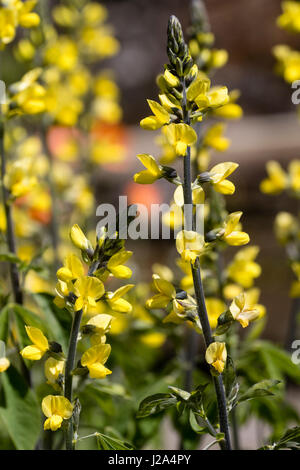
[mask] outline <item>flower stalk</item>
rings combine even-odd
[[[197,258],[196,262],[191,264],[192,273],[198,314],[201,324],[206,348],[213,342],[213,338],[206,307],[204,292],[201,276],[200,260]],[[218,377],[213,377],[214,385],[216,393],[218,407],[220,426],[220,430],[224,435],[224,441],[220,441],[220,445],[223,450],[231,450],[231,441],[230,437],[228,415],[226,405],[226,399],[223,382],[221,373]],[[184,198],[184,213],[187,207],[192,208],[193,204],[192,199],[191,158],[190,156],[191,152],[189,146],[183,160],[184,172],[183,188]],[[190,123],[189,112],[186,107],[186,89],[185,78],[182,79],[183,95],[183,111],[184,121],[188,126]],[[194,226],[192,228],[194,231]]]
[[[77,343],[80,326],[82,315],[82,310],[78,310],[80,311],[75,312],[71,331],[66,364],[65,369],[65,377],[64,396],[72,403],[72,389],[73,379],[72,370],[74,370],[76,353]],[[74,430],[73,429],[73,418],[71,417],[68,421],[66,427],[65,438],[66,446],[66,450],[74,450],[75,448],[73,441]]]

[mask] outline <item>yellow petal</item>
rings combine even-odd
[[[5,357],[1,357],[3,358],[0,358],[0,373],[1,373],[7,370],[10,365],[10,361]]]
[[[43,352],[44,352],[49,349],[49,346],[47,338],[45,336],[39,328],[29,326],[25,326],[26,332],[28,336],[34,345],[35,345]]]

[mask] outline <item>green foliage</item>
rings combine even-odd
[[[30,450],[34,449],[39,436],[41,423],[40,408],[34,393],[26,384],[22,377],[15,367],[11,366],[1,375],[2,389],[0,407],[0,415],[6,429],[16,448],[20,450]]]

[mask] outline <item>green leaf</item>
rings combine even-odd
[[[250,387],[248,391],[238,397],[238,403],[239,403],[256,398],[268,396],[273,396],[274,394],[270,389],[278,385],[281,382],[278,380],[264,380]]]
[[[215,332],[216,335],[221,335],[223,334],[230,328],[234,321],[233,317],[230,311],[228,310],[227,310],[218,317],[218,323]]]
[[[98,450],[133,450],[134,448],[131,444],[119,439],[106,435],[100,433],[96,433],[96,435]]]
[[[165,393],[157,393],[159,394],[152,395],[145,398],[140,404],[139,409],[137,414],[137,418],[141,418],[158,413],[159,412],[176,405],[177,401],[176,397],[172,396],[171,394]]]
[[[291,448],[300,450],[300,426],[297,426],[288,430],[287,430],[283,436],[275,446],[275,449],[287,448]]]
[[[204,419],[197,415],[196,417],[195,413],[191,410],[190,409],[189,417],[189,421],[192,429],[198,434],[202,434],[207,432],[207,425]],[[200,420],[200,425],[199,423]]]
[[[22,262],[20,258],[13,253],[1,253],[0,256],[0,261],[4,262],[8,262],[16,264],[21,264]]]
[[[189,400],[189,399],[191,395],[190,393],[182,389],[175,387],[171,386],[167,387],[173,392],[172,394],[179,398],[184,400],[185,401]]]
[[[45,323],[42,318],[35,313],[24,307],[18,304],[10,304],[9,306],[12,311],[21,319],[23,320],[24,324],[36,327],[42,330],[43,331],[45,331]]]
[[[33,392],[29,389],[24,380],[17,370],[11,365],[5,373],[1,374],[3,393],[0,404],[0,414],[4,424],[14,444],[18,450],[30,450],[34,449],[39,436],[41,423],[40,416],[40,411],[37,400]]]
[[[1,310],[0,315],[0,340],[1,340],[6,342],[8,337],[9,327],[9,308],[6,306]]]

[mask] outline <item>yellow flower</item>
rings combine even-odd
[[[276,215],[275,222],[275,231],[276,237],[280,243],[284,244],[297,233],[298,229],[298,223],[296,218],[291,213],[285,212],[280,212]]]
[[[279,163],[275,161],[269,161],[266,166],[268,177],[261,182],[260,188],[263,193],[270,194],[278,194],[282,192],[287,186],[288,181],[287,176],[283,169],[281,167]]]
[[[151,348],[157,348],[161,347],[164,343],[166,339],[166,335],[162,333],[158,332],[150,332],[144,334],[140,336],[141,341],[147,346]]]
[[[237,230],[242,213],[240,210],[239,212],[235,212],[228,215],[224,224],[225,227],[221,233],[220,231],[220,238],[228,244],[232,246],[238,246],[247,244],[250,240],[249,235],[245,232]]]
[[[96,307],[96,300],[98,300],[104,295],[105,291],[103,283],[95,277],[87,276],[82,276],[75,281],[74,288],[74,292],[77,297],[75,304],[75,311],[83,310],[83,313],[86,314],[89,307]]]
[[[25,28],[29,28],[37,26],[40,22],[40,19],[37,13],[31,11],[35,6],[37,2],[34,0],[29,0],[24,2],[19,0],[7,1],[3,2],[0,8],[0,47],[9,43],[13,41],[16,33],[16,29],[19,25]]]
[[[61,360],[58,360],[52,357],[50,357],[45,361],[44,370],[47,381],[47,384],[52,385],[55,390],[59,390],[60,388],[58,384],[59,376],[63,375],[65,366],[65,361]]]
[[[177,156],[185,156],[187,151],[187,147],[193,145],[197,140],[197,135],[193,128],[186,124],[171,124],[165,127],[164,127],[163,131],[168,141],[175,149]]]
[[[106,299],[111,309],[114,311],[122,313],[130,313],[132,310],[132,306],[129,302],[122,298],[134,285],[132,284],[128,284],[130,285],[123,286],[118,289],[114,292],[107,292],[106,295]]]
[[[178,302],[176,299],[176,290],[172,284],[168,281],[160,278],[157,274],[153,274],[152,279],[153,277],[153,282],[154,286],[159,293],[153,296],[151,299],[147,300],[146,305],[149,308],[155,309],[162,308],[166,308],[171,301],[172,303],[173,312],[177,313],[182,312],[184,309]]]
[[[291,264],[292,271],[294,272],[294,273],[297,279],[298,280],[293,281],[291,287],[289,294],[292,298],[295,298],[300,297],[300,263],[296,261]]]
[[[295,160],[291,161],[288,167],[289,181],[289,186],[291,190],[299,193],[300,189],[300,161],[298,160]]]
[[[10,362],[6,357],[6,347],[4,341],[0,340],[0,373],[5,372],[8,368],[10,366]]]
[[[24,2],[17,1],[16,4],[17,9],[18,13],[18,19],[20,26],[24,27],[25,28],[31,28],[37,26],[40,22],[40,18],[37,13],[31,11],[35,6],[38,0],[28,0]]]
[[[158,164],[153,156],[149,154],[140,154],[136,156],[147,169],[135,174],[134,179],[135,182],[141,184],[150,184],[163,177],[163,170],[162,166]]]
[[[47,339],[39,328],[34,327],[30,326],[25,326],[26,332],[33,344],[24,348],[20,353],[24,359],[35,360],[40,360],[49,349],[49,344]]]
[[[243,292],[236,297],[235,297],[230,306],[229,309],[234,319],[241,324],[243,328],[248,327],[249,323],[255,320],[259,317],[259,311],[251,304],[247,301],[247,296]]]
[[[65,258],[64,262],[64,266],[57,271],[57,276],[61,281],[68,282],[83,276],[84,274],[84,269],[82,263],[78,257],[74,254],[70,254]]]
[[[192,82],[187,91],[187,97],[188,101],[194,101],[200,111],[206,112],[207,110],[217,108],[226,104],[229,100],[228,91],[227,87],[216,87],[210,88],[210,80],[205,76],[201,73],[199,73],[197,78]]]
[[[111,346],[107,344],[102,344],[91,347],[82,355],[81,362],[82,366],[87,367],[91,378],[104,378],[108,375],[112,373],[111,371],[104,366],[110,354],[111,350]]]
[[[226,310],[226,304],[221,300],[217,298],[211,297],[207,297],[206,300],[206,306],[210,325],[212,329],[215,329],[217,326],[219,316]]]
[[[233,183],[226,179],[230,175],[236,170],[239,165],[235,163],[231,162],[225,162],[215,165],[208,173],[210,178],[210,182],[215,190],[216,191],[222,194],[230,195],[235,192],[235,187]],[[201,179],[201,174],[199,178]]]
[[[210,364],[220,373],[222,373],[224,369],[227,358],[227,354],[226,345],[224,342],[212,342],[208,347],[206,351],[205,358],[208,364]]]
[[[197,205],[198,204],[204,204],[205,196],[204,190],[200,187],[197,187],[192,190],[192,200],[193,204]],[[180,183],[180,186],[179,184],[174,192],[174,201],[178,207],[183,207],[184,205],[184,196],[183,187]]]
[[[186,275],[181,279],[180,284],[180,286],[183,290],[188,291],[193,288],[194,284],[193,283],[193,279],[191,266],[190,262],[185,261],[181,258],[176,259],[176,263],[183,272]]]
[[[147,117],[142,120],[141,119],[140,125],[143,129],[150,130],[156,130],[160,128],[164,125],[169,123],[170,119],[170,115],[169,115],[168,111],[165,110],[163,106],[156,102],[151,100],[147,100],[149,106],[154,115],[152,116]]]
[[[214,110],[213,115],[219,118],[228,119],[240,119],[243,115],[243,111],[241,107],[241,106],[236,103],[229,102],[223,106],[218,108]]]
[[[231,283],[229,284],[228,284],[224,287],[223,292],[224,298],[228,300],[232,300],[232,299],[240,294],[243,290],[244,289],[240,286],[236,284]]]
[[[10,361],[5,357],[1,357],[0,360],[0,373],[5,372],[8,368],[10,365]]]
[[[111,315],[105,314],[98,314],[93,317],[88,321],[86,325],[90,327],[92,327],[92,334],[91,341],[93,345],[104,343],[105,343],[106,339],[105,334],[110,330],[112,321],[113,321],[113,317]]]
[[[91,245],[89,241],[85,236],[80,228],[76,223],[75,225],[73,225],[70,231],[70,236],[71,240],[76,247],[83,251],[87,251],[91,249]]]
[[[173,88],[178,86],[180,83],[180,82],[179,78],[174,75],[167,69],[166,69],[163,76],[166,82],[169,86]]]
[[[47,46],[45,52],[45,60],[47,64],[53,65],[57,65],[58,68],[64,71],[69,71],[73,70],[77,63],[78,59],[78,52],[77,48],[76,43],[69,38],[65,36],[59,36],[59,38],[53,43]]]
[[[210,147],[220,152],[226,151],[228,148],[230,144],[230,140],[226,138],[223,136],[225,125],[221,123],[219,123],[210,127],[206,133],[204,137],[203,142],[204,146]]]
[[[204,251],[205,245],[204,237],[198,233],[193,231],[188,231],[184,230],[179,232],[176,238],[176,247],[178,252],[181,256],[184,261],[188,261],[194,264],[196,260]]]
[[[48,395],[43,399],[42,404],[42,410],[44,414],[47,418],[44,424],[44,430],[48,430],[55,431],[60,428],[64,419],[70,419],[72,415],[73,411],[73,406],[67,398],[60,396]]]
[[[37,183],[36,177],[32,175],[31,162],[28,160],[23,159],[14,162],[8,167],[7,172],[4,177],[4,184],[10,192],[13,197],[17,198],[25,195],[29,193],[32,189],[36,187]]]
[[[107,264],[107,268],[114,277],[121,279],[128,279],[131,277],[132,273],[131,269],[123,264],[131,257],[133,253],[131,251],[121,250],[110,258]]]
[[[16,112],[28,114],[37,114],[45,111],[46,107],[45,99],[46,91],[44,87],[37,82],[42,72],[42,68],[35,68],[28,72],[23,76],[19,82],[15,83],[10,86],[10,90],[12,94],[11,100],[16,104],[16,110],[12,109],[12,113]]]
[[[300,4],[296,1],[283,1],[281,4],[283,12],[277,19],[277,23],[279,27],[293,33],[300,33]]]
[[[245,288],[248,288],[252,286],[255,279],[260,276],[261,272],[261,268],[259,264],[254,261],[260,249],[256,246],[252,246],[243,249],[238,252],[235,256],[232,262],[228,265],[227,270],[228,277]]]

